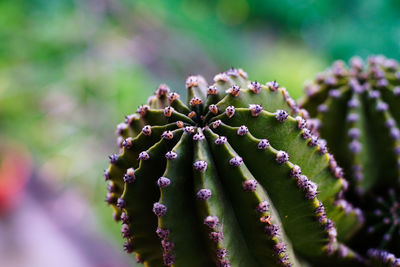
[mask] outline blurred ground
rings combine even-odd
[[[184,94],[184,79],[191,74],[202,74],[210,81],[215,73],[239,66],[248,72],[250,78],[263,82],[275,80],[287,88],[293,97],[300,98],[303,83],[336,59],[348,60],[354,53],[364,56],[381,53],[398,58],[400,54],[399,39],[400,33],[399,2],[392,0],[345,1],[241,0],[236,1],[220,0],[170,0],[166,1],[148,0],[15,0],[0,2],[0,144],[18,143],[27,150],[32,162],[30,180],[22,190],[11,191],[15,184],[25,184],[21,175],[12,175],[10,171],[0,173],[0,191],[21,195],[19,204],[0,216],[0,266],[129,266],[134,259],[122,252],[119,225],[112,221],[111,210],[104,203],[106,187],[101,174],[107,166],[107,155],[116,150],[114,133],[115,125],[144,102],[160,83],[167,83],[172,89]],[[0,162],[4,161],[8,153],[0,147]],[[21,160],[16,168],[28,166]]]

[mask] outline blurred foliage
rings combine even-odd
[[[251,78],[263,82],[276,80],[296,98],[300,97],[303,82],[327,66],[330,60],[339,58],[347,59],[354,54],[365,56],[371,53],[383,53],[390,57],[399,58],[400,19],[397,15],[400,9],[399,2],[392,0],[345,1],[243,0],[164,0],[15,0],[0,2],[0,134],[26,144],[34,156],[36,168],[42,180],[61,192],[67,187],[73,187],[94,204],[107,228],[117,231],[119,226],[106,217],[110,212],[103,202],[106,187],[102,178],[102,170],[107,165],[106,152],[116,148],[113,132],[117,123],[123,120],[123,116],[132,112],[163,82],[169,84],[172,89],[184,94],[184,80],[187,75],[200,73],[210,81],[214,74],[234,66],[245,69]]]

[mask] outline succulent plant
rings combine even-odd
[[[136,114],[126,116],[126,120],[117,127],[119,153],[110,156],[110,166],[105,172],[105,177],[109,184],[106,200],[114,209],[114,219],[122,221],[122,234],[126,241],[124,247],[127,252],[136,252],[137,260],[148,266],[305,266],[333,266],[344,265],[355,266],[363,262],[358,255],[340,243],[350,237],[362,223],[362,213],[342,198],[347,184],[341,169],[327,149],[325,142],[312,135],[302,114],[306,112],[299,109],[286,90],[273,81],[265,85],[248,81],[246,72],[232,68],[215,76],[213,84],[209,86],[201,76],[191,76],[186,80],[187,96],[186,104],[165,85],[161,85],[149,99],[148,104],[139,107]]]
[[[400,256],[400,199],[398,194],[400,182],[400,131],[398,127],[400,120],[400,69],[396,61],[382,56],[369,57],[366,65],[359,56],[352,58],[348,68],[343,61],[336,61],[331,68],[324,72],[319,74],[313,82],[306,85],[307,96],[301,100],[301,106],[307,109],[313,119],[308,120],[310,128],[317,129],[322,138],[326,139],[339,164],[343,166],[346,176],[349,180],[349,189],[347,197],[351,202],[362,208],[366,216],[366,224],[360,235],[363,239],[357,238],[353,242],[355,247],[364,252],[369,248],[374,248],[367,253],[374,261],[391,262],[384,266],[400,266],[400,260],[395,261],[392,252]]]

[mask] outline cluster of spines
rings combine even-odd
[[[166,119],[171,119],[174,113],[185,114],[189,119],[184,122],[173,120],[178,128],[183,128],[186,133],[195,133],[195,127],[190,126],[190,118],[199,123],[209,114],[202,116],[203,101],[195,96],[190,99],[188,109],[179,99],[179,94],[172,92],[166,85],[161,85],[157,90],[155,95],[149,99],[149,105],[140,106],[136,112],[140,115],[133,114],[126,117],[126,122],[117,126],[117,133],[120,137],[119,145],[121,149],[129,149],[133,139],[126,136],[142,134],[148,136],[152,135],[151,121],[141,120],[151,110],[154,103],[161,102],[163,107],[162,113]],[[316,184],[312,182],[305,176],[301,174],[300,167],[294,165],[290,176],[296,179],[298,187],[303,190],[306,199],[316,202],[315,216],[327,232],[330,240],[327,246],[328,253],[333,251],[333,245],[336,241],[336,232],[333,222],[327,218],[323,204],[316,199],[318,193]],[[328,155],[331,159],[330,169],[334,176],[343,180],[343,173],[334,160],[328,153],[325,142],[317,137],[317,132],[313,128],[311,120],[306,120],[300,116],[296,117],[298,127],[302,132],[302,137],[308,141],[309,145],[317,147],[320,155]],[[247,79],[247,74],[241,70],[232,69],[227,72],[216,75],[214,80],[217,84],[207,87],[207,101],[209,96],[215,96],[221,93],[217,88],[218,83],[226,83],[232,76]],[[168,229],[157,228],[157,234],[161,239],[161,243],[163,250],[164,265],[172,265],[176,259],[173,252],[174,244],[168,241],[169,233]],[[265,84],[267,88],[273,92],[279,91],[283,95],[284,99],[292,114],[299,114],[306,117],[308,112],[299,108],[284,88],[280,88],[276,81]],[[266,213],[260,217],[260,221],[266,223],[265,231],[271,239],[280,234],[279,226],[270,223],[270,215]],[[290,266],[284,243],[279,242],[273,247],[282,266]],[[130,236],[129,226],[121,216],[123,222],[122,233],[127,240],[124,248],[129,252],[133,251],[133,240]],[[128,168],[122,179],[127,184],[135,182],[135,168]],[[289,112],[279,108],[274,114],[277,121],[284,123],[289,118]],[[161,218],[167,211],[167,207],[157,201],[153,206],[153,212]],[[284,151],[276,151],[276,162],[283,165],[289,161],[289,155]],[[248,104],[252,117],[258,117],[263,110],[262,104]],[[226,90],[227,94],[237,98],[244,90],[237,85],[233,85]],[[243,190],[253,192],[257,186],[257,180],[248,180],[243,183]],[[186,82],[186,88],[197,87],[201,82],[197,76],[190,76]],[[254,94],[259,94],[262,86],[259,82],[250,82],[247,89]],[[229,266],[229,260],[224,259],[227,251],[222,248],[217,251],[220,259],[220,266]],[[216,101],[215,104],[208,104],[208,112],[215,116],[222,113]],[[161,189],[170,185],[171,181],[168,177],[160,177],[156,183]],[[109,203],[114,204],[120,209],[124,209],[124,199],[113,196]],[[208,189],[202,189],[197,194],[198,198],[206,200],[212,195]],[[230,166],[239,166],[244,162],[240,156],[229,159]],[[225,108],[225,114],[231,119],[235,114],[235,107],[231,105]],[[270,147],[268,139],[262,139],[258,144],[258,149],[265,149]],[[194,162],[194,170],[201,171],[208,166],[204,162]],[[161,133],[161,138],[169,140],[173,138],[173,133],[170,129]],[[250,130],[244,125],[237,129],[237,134],[241,136],[246,135]],[[210,237],[219,242],[223,235],[219,232],[215,231],[210,233]],[[262,202],[256,209],[260,212],[267,212],[269,204]],[[146,160],[150,157],[145,150],[138,154],[138,160]],[[168,161],[176,158],[177,154],[170,150],[165,156]],[[194,141],[200,141],[205,138],[203,134],[196,133],[192,136]],[[221,135],[214,144],[226,144],[227,138]],[[110,156],[110,163],[115,165],[118,161],[118,154]],[[213,223],[216,219],[212,216],[205,218],[204,223]],[[210,125],[216,129],[221,122],[217,120]],[[110,185],[110,195],[116,190],[111,180]],[[106,170],[105,177],[109,180],[109,172]],[[126,218],[126,213],[122,213]]]
[[[377,266],[381,266],[384,264],[383,266],[388,267],[399,267],[400,265],[400,259],[395,257],[395,255],[384,250],[376,249],[369,249],[367,253],[369,257],[371,260],[371,265],[374,266],[377,264]]]

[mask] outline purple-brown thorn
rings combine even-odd
[[[290,176],[295,178],[300,176],[302,172],[301,167],[297,165],[294,165],[291,170],[290,175]]]
[[[205,172],[207,168],[207,162],[205,161],[200,160],[193,163],[193,165],[194,169],[201,172]]]
[[[110,205],[113,204],[115,204],[116,199],[115,194],[108,192],[106,195],[105,202]]]
[[[395,120],[393,118],[389,118],[385,123],[385,127],[390,128],[394,127],[396,124]]]
[[[220,74],[215,75],[213,79],[215,83],[216,82],[227,82],[229,78],[229,76],[225,73],[218,73]]]
[[[204,224],[208,227],[212,229],[216,228],[217,224],[218,226],[219,220],[217,216],[207,216],[204,220]]]
[[[142,153],[141,151],[138,157],[139,160],[147,160],[151,157],[149,155],[146,151],[142,151]]]
[[[244,125],[243,125],[239,127],[237,131],[237,134],[241,136],[242,136],[246,135],[249,131],[247,127]]]
[[[267,149],[270,145],[269,140],[267,139],[261,139],[257,145],[257,148],[261,150],[263,150]]]
[[[136,114],[131,114],[126,116],[125,117],[125,122],[127,125],[131,125],[137,118],[138,120],[138,115]]]
[[[289,162],[289,155],[284,151],[278,151],[276,156],[276,160],[279,164],[283,164],[287,162],[288,160]]]
[[[306,128],[302,130],[302,135],[303,139],[307,139],[306,140],[310,138],[311,138],[312,135],[311,134],[310,130]]]
[[[222,232],[211,232],[209,235],[210,240],[216,243],[218,243],[222,241],[224,237]]]
[[[167,207],[164,205],[160,203],[157,202],[153,204],[153,208],[152,210],[154,214],[158,217],[164,216],[165,215],[167,211]]]
[[[269,207],[269,203],[267,201],[263,201],[261,202],[257,205],[256,210],[261,213],[264,213],[268,211]]]
[[[361,152],[362,146],[360,142],[356,140],[352,140],[354,141],[350,142],[349,147],[350,151],[354,154],[359,154]]]
[[[329,111],[329,109],[327,105],[326,104],[322,104],[317,107],[318,112],[323,113],[325,113]]]
[[[227,90],[226,89],[226,93],[230,94],[235,97],[237,97],[240,93],[240,87],[236,85],[234,85],[231,87]]]
[[[234,116],[235,112],[235,107],[231,105],[229,106],[225,109],[225,112],[228,118],[232,118]]]
[[[168,266],[172,266],[175,262],[175,255],[164,253],[163,254],[163,259],[164,265]]]
[[[301,130],[305,128],[306,128],[307,124],[307,121],[303,118],[300,116],[296,116],[297,126],[298,129]]]
[[[121,220],[124,224],[128,224],[130,221],[128,215],[124,212],[122,212],[120,218]]]
[[[218,145],[222,145],[226,143],[227,142],[227,138],[224,136],[220,136],[215,140],[215,144]]]
[[[376,90],[372,90],[374,91],[369,91],[369,98],[372,99],[378,99],[380,96],[380,92]]]
[[[168,100],[170,104],[172,103],[176,100],[180,98],[180,95],[179,94],[175,92],[171,92],[168,97]]]
[[[363,61],[360,57],[356,56],[355,56],[350,59],[350,65],[352,68],[357,70],[360,71],[363,69]]]
[[[217,115],[219,112],[218,108],[215,104],[211,104],[210,106],[209,104],[209,111],[215,115]]]
[[[186,126],[184,129],[185,132],[188,133],[194,133],[195,132],[195,128],[192,126]]]
[[[347,121],[353,123],[351,122],[355,122],[358,121],[359,117],[359,115],[355,113],[350,113],[347,117]]]
[[[217,120],[212,123],[212,127],[215,129],[219,127],[221,125],[222,121],[221,120]]]
[[[118,161],[118,154],[111,154],[113,155],[109,155],[109,162],[112,164],[116,164]]]
[[[396,140],[400,139],[400,130],[396,127],[392,127],[390,130],[390,134],[391,138]]]
[[[383,112],[388,110],[388,104],[384,102],[379,101],[376,106],[376,110],[380,112]]]
[[[226,71],[225,73],[230,76],[237,77],[238,77],[239,74],[237,69],[236,69],[232,67],[232,68]]]
[[[308,199],[310,200],[315,198],[318,193],[317,190],[317,184],[316,184],[308,179],[305,175],[301,175],[297,177],[296,178],[298,187],[303,190],[306,194],[305,195],[306,199]]]
[[[156,230],[156,232],[157,236],[161,239],[167,239],[169,237],[170,233],[171,232],[167,229],[163,229],[158,227]]]
[[[248,75],[243,69],[239,68],[238,71],[239,76],[243,77],[241,78],[247,79],[248,77]]]
[[[191,119],[195,118],[197,115],[195,111],[190,111],[192,112],[189,112],[187,116]]]
[[[116,132],[115,131],[116,135],[121,136],[123,133],[127,128],[127,124],[125,123],[120,123],[117,125]]]
[[[248,84],[248,89],[252,91],[253,93],[258,94],[260,92],[261,88],[261,84],[259,82],[255,81],[256,82],[250,82],[249,86]]]
[[[168,130],[169,131],[164,131],[161,136],[163,139],[170,140],[173,138],[173,132]]]
[[[176,159],[178,155],[177,153],[172,151],[168,151],[165,155],[166,159],[173,160],[171,159]]]
[[[208,200],[211,196],[212,195],[211,190],[207,189],[202,189],[197,192],[197,198],[201,200]]]
[[[213,86],[209,86],[207,90],[207,96],[210,95],[217,95],[218,92],[217,87],[212,85]]]
[[[397,86],[393,88],[393,92],[394,96],[397,96],[395,97],[400,96],[400,86]]]
[[[174,108],[170,106],[166,107],[165,106],[163,113],[164,111],[164,116],[169,118],[170,117],[171,117],[174,111]]]
[[[327,144],[326,140],[322,139],[319,139],[317,143],[318,147],[318,151],[320,155],[322,155],[328,152]]]
[[[126,148],[127,149],[131,149],[132,147],[133,138],[131,137],[126,138],[122,143],[122,146]]]
[[[278,225],[272,224],[268,225],[267,224],[264,228],[264,230],[267,234],[268,236],[273,237],[278,235],[279,234],[279,230],[280,230]]]
[[[112,193],[115,192],[115,183],[114,185],[113,181],[110,181],[107,186],[108,192]]]
[[[199,84],[198,77],[194,76],[190,76],[186,79],[185,86],[186,84],[186,88],[195,87],[197,87]]]
[[[267,88],[271,90],[271,91],[275,91],[279,88],[279,84],[275,81],[271,81],[266,83]]]
[[[161,240],[161,244],[163,249],[165,253],[171,252],[174,248],[174,243],[169,241],[163,240]]]
[[[111,179],[110,178],[109,170],[108,169],[104,171],[104,177],[106,181]]]
[[[121,231],[123,239],[124,238],[129,238],[131,235],[129,227],[130,226],[126,224],[122,224]]]
[[[325,84],[329,86],[333,86],[337,84],[337,80],[336,78],[331,76],[327,76],[324,81]]]
[[[176,125],[178,128],[183,128],[184,124],[182,121],[178,121],[177,120]]]
[[[226,257],[227,252],[226,249],[222,248],[223,249],[218,249],[216,250],[216,254],[217,258],[221,259],[225,257]]]
[[[155,95],[159,98],[163,96],[169,95],[167,94],[170,92],[170,88],[166,85],[165,84],[161,84],[157,89]]]
[[[325,225],[324,224],[324,228],[328,233],[328,235],[331,241],[335,241],[336,240],[337,232],[337,231],[333,222],[329,219],[327,219],[327,221]]]
[[[194,107],[192,106],[200,105],[202,104],[202,100],[201,99],[197,97],[193,97],[190,101],[189,105],[190,103],[190,106]]]
[[[147,105],[142,105],[137,109],[137,113],[142,117],[144,117],[147,113],[147,111],[151,108]]]
[[[126,240],[124,244],[124,249],[127,253],[131,253],[135,250],[134,249],[133,241],[129,239],[130,240]]]
[[[275,253],[276,254],[278,255],[282,253],[286,252],[286,246],[284,242],[280,242],[276,244],[275,244],[273,249]]]
[[[243,163],[243,159],[239,156],[236,156],[234,157],[229,160],[229,164],[232,166],[238,167],[239,166]]]
[[[118,198],[116,206],[121,209],[123,209],[124,208],[126,204],[124,200],[122,198]]]
[[[380,88],[386,88],[384,87],[388,86],[388,80],[384,78],[380,79],[379,79],[376,84],[377,87]]]
[[[247,180],[243,182],[242,186],[245,191],[248,192],[254,192],[256,190],[258,183],[256,180],[252,179],[251,180]]]
[[[160,188],[164,188],[169,186],[171,182],[169,178],[165,177],[161,177],[157,180],[157,184]]]
[[[349,100],[347,104],[349,108],[355,108],[359,107],[360,104],[358,100],[356,99],[352,99],[350,100]]]
[[[263,109],[261,105],[255,104],[250,104],[249,107],[251,111],[251,115],[254,117],[256,117],[260,115]]]
[[[339,178],[343,178],[344,172],[343,174],[343,169],[340,167],[336,167],[334,170],[334,176],[339,179]]]
[[[280,122],[283,122],[287,120],[288,116],[288,115],[287,111],[283,110],[277,110],[275,114],[276,119]]]
[[[205,138],[204,134],[200,133],[196,133],[193,137],[193,140],[196,141],[201,141],[205,139]]]
[[[150,136],[152,131],[151,128],[151,126],[149,125],[145,125],[142,129],[142,133],[147,136]]]
[[[217,267],[231,267],[230,261],[227,259],[219,259],[217,262]]]
[[[359,138],[361,133],[359,129],[357,128],[351,128],[350,130],[349,128],[348,135],[351,139],[357,139]]]
[[[135,180],[135,175],[134,171],[135,172],[133,168],[128,168],[130,169],[127,169],[126,173],[123,178],[124,182],[127,183],[133,183]]]
[[[313,147],[317,145],[318,143],[318,137],[316,136],[311,136],[309,143],[309,145]]]
[[[339,98],[341,95],[341,91],[338,89],[333,89],[335,90],[330,90],[329,92],[329,96],[333,98]]]

